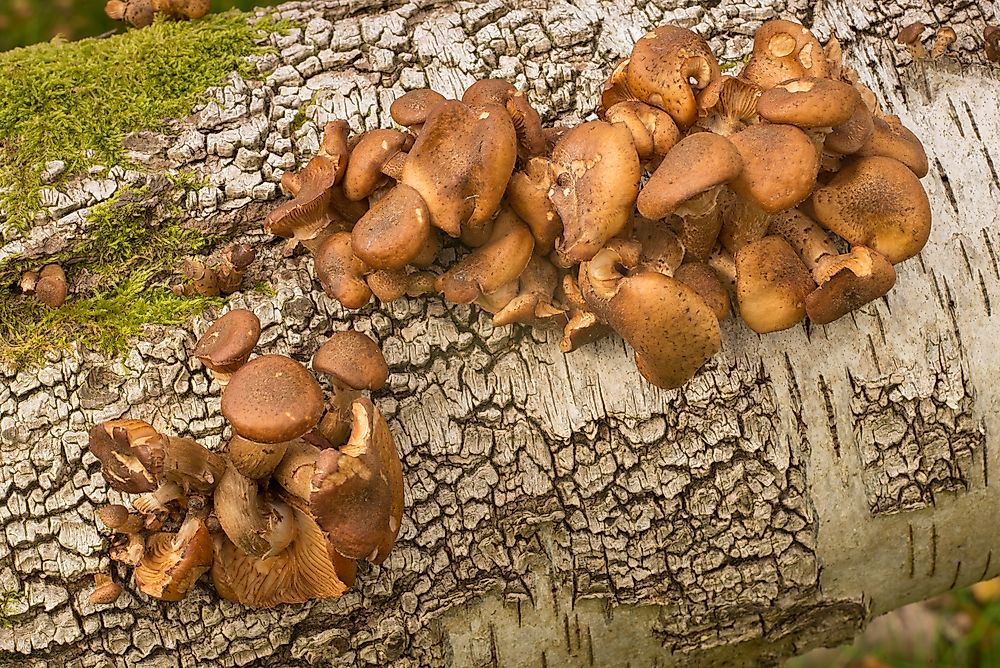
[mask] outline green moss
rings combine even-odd
[[[163,195],[144,191],[123,191],[108,202],[93,208],[89,214],[88,236],[71,249],[47,258],[44,262],[59,262],[66,270],[71,282],[87,271],[86,292],[74,295],[59,309],[48,309],[33,299],[17,295],[15,287],[23,270],[37,269],[41,261],[14,259],[0,263],[0,360],[20,367],[38,362],[46,351],[64,348],[74,341],[109,354],[120,354],[125,351],[129,337],[140,333],[144,324],[179,324],[211,305],[223,303],[220,299],[177,297],[165,285],[177,260],[182,256],[200,251],[218,240],[185,227],[174,218],[154,227],[151,207]]]
[[[13,612],[13,606],[23,599],[22,593],[12,590],[5,590],[0,593],[0,628],[10,628],[15,624],[12,618]]]
[[[110,165],[128,164],[121,140],[127,133],[140,130],[164,130],[164,119],[186,115],[208,87],[220,84],[227,73],[240,70],[249,75],[246,57],[263,49],[253,42],[261,30],[278,28],[269,22],[251,26],[243,13],[225,13],[190,22],[160,22],[141,30],[133,30],[109,39],[89,39],[61,44],[45,43],[0,54],[0,204],[14,228],[25,230],[40,207],[41,173],[47,161],[64,160],[68,175],[94,164]]]

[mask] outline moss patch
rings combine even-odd
[[[238,70],[250,75],[246,57],[263,49],[253,42],[263,29],[274,29],[270,24],[251,25],[243,13],[226,13],[191,22],[162,22],[109,39],[92,39],[60,44],[45,43],[0,54],[0,204],[14,229],[25,230],[40,207],[41,174],[47,161],[64,160],[69,174],[93,164],[111,165],[128,164],[121,141],[127,133],[142,130],[163,130],[165,118],[186,115],[208,87],[219,84],[228,73]]]
[[[88,236],[70,250],[48,258],[43,262],[59,262],[66,270],[71,283],[87,271],[86,292],[74,295],[59,309],[49,309],[32,298],[17,295],[15,286],[24,270],[38,268],[41,261],[12,259],[0,264],[0,361],[20,367],[38,362],[46,352],[67,347],[73,341],[109,354],[125,353],[129,337],[140,333],[144,324],[174,325],[182,323],[209,306],[223,303],[221,299],[177,297],[164,286],[174,265],[181,256],[199,251],[219,240],[184,227],[176,217],[154,227],[152,207],[163,195],[140,191],[122,191],[108,202],[93,208],[88,215]]]

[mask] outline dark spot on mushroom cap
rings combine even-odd
[[[303,365],[293,359],[279,355],[265,355],[249,362],[233,375],[221,402],[222,415],[232,424],[235,431],[245,438],[264,443],[278,443],[298,438],[317,425],[323,414],[324,404],[322,391],[317,381]]]
[[[339,384],[357,390],[379,390],[385,385],[389,371],[384,357],[378,343],[365,334],[352,330],[334,333],[317,351],[312,358],[312,366],[315,371],[329,375]]]

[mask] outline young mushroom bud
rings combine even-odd
[[[553,184],[549,192],[549,198],[555,206],[563,223],[563,236],[558,245],[559,251],[574,262],[589,260],[613,237],[622,231],[629,222],[639,190],[641,167],[629,131],[599,120],[583,124],[569,131],[554,148],[552,155]]]
[[[410,129],[414,134],[418,134],[431,111],[439,104],[447,100],[444,96],[433,90],[425,88],[409,91],[398,98],[390,105],[390,115],[396,123]]]
[[[760,334],[774,332],[790,328],[805,318],[805,298],[817,287],[809,271],[789,244],[781,237],[769,236],[741,248],[736,256],[737,286],[737,295],[742,318],[752,330]]]
[[[825,186],[817,189],[810,202],[817,221],[855,246],[865,246],[880,253],[894,265],[918,254],[928,240],[931,224],[931,210],[927,195],[916,176],[902,163],[887,157],[871,157],[861,159],[846,167]]]
[[[110,19],[121,20],[134,27],[139,28],[147,27],[153,23],[154,13],[153,0],[109,0],[105,6],[105,12]]]
[[[355,255],[369,267],[379,270],[401,270],[421,253],[431,232],[430,214],[420,194],[409,186],[399,183],[358,221],[352,233],[352,249]]]
[[[878,253],[868,248],[857,246],[849,254],[823,257],[812,273],[820,287],[808,295],[805,301],[807,315],[814,324],[825,325],[887,294],[896,282],[896,273],[891,263]]]
[[[815,185],[819,169],[819,157],[812,140],[802,130],[790,125],[761,124],[750,127],[729,138],[743,159],[743,170],[731,185],[732,190],[741,197],[751,201],[768,214],[773,214],[796,206],[809,197]]]
[[[214,506],[216,515],[224,531],[231,541],[248,555],[266,558],[274,556],[284,551],[296,536],[295,520],[291,507],[279,501],[270,502],[261,494],[256,482],[238,472],[234,466],[228,466],[214,492]]]
[[[688,29],[669,25],[656,28],[640,38],[634,47],[628,65],[625,79],[627,91],[636,99],[666,111],[682,131],[691,127],[697,121],[697,103],[696,94],[721,76],[719,65],[707,42],[701,37]]]
[[[158,485],[163,465],[164,451],[167,440],[147,423],[139,420],[124,419],[105,422],[93,427],[89,433],[89,449],[101,462],[103,476],[112,488],[125,493],[136,494],[154,491]]]
[[[24,271],[19,282],[19,288],[23,294],[29,295],[34,294],[40,276],[38,271]]]
[[[910,55],[913,60],[922,60],[927,58],[927,52],[922,42],[921,37],[926,29],[926,25],[918,21],[910,24],[903,28],[898,34],[896,40],[897,43],[906,47]]]
[[[122,591],[121,585],[113,581],[109,575],[102,573],[96,573],[94,577],[95,583],[95,587],[88,600],[94,605],[106,605],[114,603],[119,597]]]
[[[149,537],[146,543],[146,550],[134,571],[134,578],[139,589],[148,595],[164,601],[179,601],[189,592],[197,579],[211,567],[213,559],[213,541],[202,519],[189,513],[177,533],[157,533]]]
[[[985,45],[984,54],[988,60],[994,63],[1000,63],[1000,27],[989,25],[984,29],[984,37]]]
[[[366,264],[354,254],[352,236],[351,232],[337,232],[326,239],[317,249],[315,257],[315,272],[326,295],[340,302],[344,308],[353,309],[363,308],[371,299],[371,292],[364,280],[364,276],[369,270]]]
[[[34,287],[34,295],[36,299],[50,308],[58,308],[66,301],[68,290],[67,280],[64,270],[57,264],[48,264],[41,269],[38,280]]]
[[[193,353],[209,370],[221,387],[225,389],[231,375],[247,362],[260,337],[261,329],[260,321],[254,313],[245,309],[233,309],[214,322],[205,332],[197,342]]]
[[[363,200],[373,193],[389,174],[398,179],[402,171],[402,161],[406,159],[406,152],[413,144],[413,136],[393,129],[377,129],[365,133],[352,150],[343,181],[344,194],[349,200],[356,201]]]
[[[142,531],[148,528],[146,519],[141,514],[129,512],[126,507],[119,504],[113,504],[101,508],[97,513],[97,518],[115,534],[109,554],[111,559],[134,566],[142,557],[145,547]]]
[[[230,245],[222,252],[219,266],[216,270],[219,289],[222,294],[226,295],[231,294],[239,290],[244,276],[249,265],[256,259],[256,251],[248,243]]]
[[[789,80],[804,77],[827,78],[829,74],[829,65],[822,47],[814,35],[806,28],[796,23],[783,20],[772,20],[763,24],[755,35],[751,59],[742,70],[739,77],[763,89],[767,89]]]
[[[957,32],[950,26],[942,26],[937,31],[935,37],[935,41],[931,51],[931,59],[936,60],[942,57],[951,47],[957,39]]]

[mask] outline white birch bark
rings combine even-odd
[[[341,599],[260,611],[220,601],[204,583],[179,605],[154,602],[130,587],[115,605],[97,608],[88,602],[92,574],[109,569],[105,540],[93,512],[111,499],[94,458],[86,453],[86,430],[96,422],[128,415],[217,447],[223,430],[217,387],[187,354],[211,315],[187,328],[152,328],[123,362],[78,349],[21,373],[0,368],[0,587],[24,592],[13,629],[0,630],[1,666],[356,665],[657,666],[776,660],[807,648],[846,641],[875,614],[999,573],[1000,354],[994,309],[1000,308],[1000,76],[979,55],[984,21],[998,22],[998,7],[988,2],[864,1],[716,3],[684,8],[676,1],[351,3],[330,0],[285,4],[281,13],[305,27],[271,37],[280,54],[259,59],[260,82],[233,77],[170,138],[144,134],[129,141],[147,165],[182,165],[206,175],[212,183],[185,203],[192,222],[267,246],[256,277],[271,280],[277,295],[245,294],[233,304],[253,308],[265,325],[262,350],[306,358],[331,331],[354,327],[381,340],[392,370],[389,388],[376,395],[404,454],[408,508],[398,546],[382,567],[362,569],[356,588]],[[506,77],[525,89],[549,121],[578,121],[592,109],[603,78],[650,26],[673,21],[705,33],[722,59],[740,58],[760,22],[778,16],[804,20],[824,39],[834,32],[883,102],[923,139],[932,161],[926,180],[936,223],[922,256],[899,267],[899,282],[887,298],[836,324],[759,337],[732,319],[723,325],[724,351],[682,391],[660,392],[641,380],[620,338],[563,357],[554,334],[493,327],[474,309],[421,299],[347,313],[319,292],[307,257],[284,258],[259,228],[282,172],[311,156],[326,120],[347,117],[356,129],[387,125],[389,102],[406,89],[429,85],[451,96],[484,75]],[[40,256],[57,250],[65,235],[86,234],[86,208],[144,175],[120,173],[110,184],[81,179],[47,194],[51,219],[0,250]],[[900,26],[917,19],[952,24],[960,34],[954,59],[912,64],[892,42]],[[291,123],[304,104],[306,123],[293,132]]]

